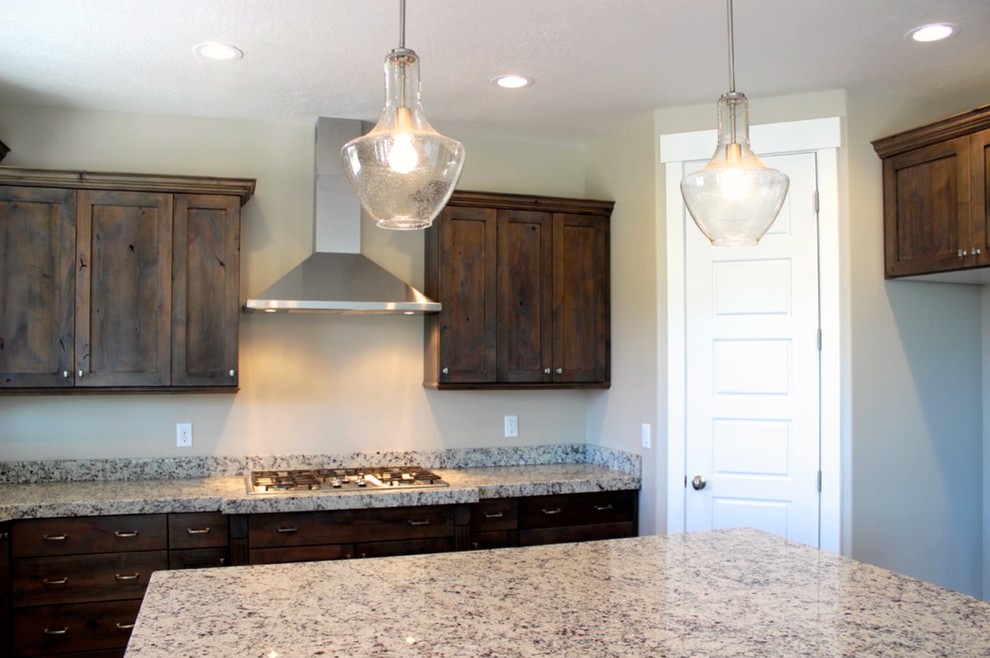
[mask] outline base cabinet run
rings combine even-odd
[[[0,653],[15,656],[85,656],[97,658],[122,657],[152,571],[171,567],[216,566],[227,563],[228,539],[225,517],[219,513],[198,514],[161,514],[19,520],[10,524],[10,584],[3,597],[10,601],[10,635]]]

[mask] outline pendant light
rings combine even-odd
[[[727,0],[730,90],[718,100],[718,145],[712,158],[705,167],[686,176],[681,183],[681,191],[688,210],[698,227],[715,246],[755,246],[769,228],[782,207],[789,184],[788,177],[780,171],[767,167],[750,149],[748,101],[745,95],[735,90],[732,0]]]
[[[341,151],[341,160],[350,184],[366,212],[383,228],[401,230],[428,228],[450,198],[463,166],[465,152],[461,143],[436,132],[423,114],[420,95],[419,60],[415,52],[405,47],[405,0],[400,0],[400,36],[399,47],[388,52],[385,59],[385,106],[379,121],[372,131],[345,144]]]

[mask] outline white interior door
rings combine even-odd
[[[808,152],[763,158],[768,165],[784,172],[791,178],[787,201],[768,233],[756,247],[712,247],[685,212],[685,470],[688,482],[685,492],[685,530],[753,527],[813,546],[819,547],[820,393],[818,214],[816,204],[816,155]],[[685,175],[704,163],[685,163]]]

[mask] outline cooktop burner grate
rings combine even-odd
[[[393,467],[266,470],[252,471],[246,476],[248,494],[267,494],[324,491],[374,491],[446,487],[447,483],[434,473],[419,466],[397,466]]]

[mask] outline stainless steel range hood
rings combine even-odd
[[[319,117],[316,128],[315,252],[256,297],[247,300],[244,310],[254,312],[311,312],[377,314],[406,314],[438,312],[441,306],[360,253],[361,208],[348,184],[340,163],[339,152],[344,143],[362,134],[361,121]]]

